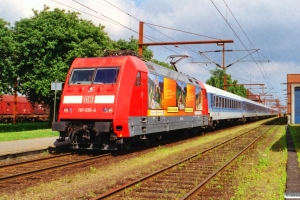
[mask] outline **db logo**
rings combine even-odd
[[[84,96],[83,99],[83,103],[93,103],[94,101],[94,96]]]
[[[87,92],[94,92],[94,86],[90,87],[89,87]]]

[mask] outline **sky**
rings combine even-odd
[[[237,80],[239,84],[264,84],[264,88],[258,85],[244,86],[257,95],[265,92],[267,96],[261,96],[262,99],[279,99],[281,105],[286,106],[286,85],[281,83],[287,83],[287,74],[300,74],[300,25],[300,13],[298,9],[300,5],[300,0],[288,0],[284,1],[276,0],[197,0],[101,0],[8,0],[0,0],[0,17],[12,24],[24,18],[29,18],[33,16],[32,9],[42,11],[44,5],[48,5],[51,9],[58,8],[73,11],[80,12],[80,18],[92,21],[96,25],[100,24],[105,26],[105,30],[111,39],[116,40],[122,39],[127,40],[132,36],[138,40],[139,21],[145,22],[144,31],[144,42],[198,41],[219,39],[224,40],[231,40],[235,42],[225,44],[224,66],[232,65],[226,68],[226,73],[231,75],[233,80]],[[189,56],[176,64],[178,71],[194,77],[204,82],[211,77],[210,71],[216,68],[216,63],[222,66],[222,47],[215,44],[196,44],[192,45],[182,45],[154,46],[148,47],[153,51],[155,59],[166,62],[171,62],[170,55],[185,55]]]

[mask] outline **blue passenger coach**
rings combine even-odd
[[[204,84],[207,91],[208,106],[208,110],[210,115],[209,126],[215,127],[224,124],[240,123],[244,123],[247,121],[254,121],[263,118],[265,118],[277,115],[277,110],[256,102],[250,100],[226,91],[211,86],[206,84]]]

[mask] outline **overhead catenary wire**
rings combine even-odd
[[[225,1],[226,0],[223,0],[224,3],[230,12],[231,14],[234,18],[237,23],[247,39],[250,43],[253,48],[255,48],[255,47],[242,27],[229,7]],[[274,89],[272,85],[273,84],[271,84],[266,72],[265,71],[265,70],[262,66],[262,70],[264,71],[264,74],[263,73],[261,70],[261,68],[260,68],[258,63],[256,63],[261,72],[264,77],[270,88],[268,92]],[[258,56],[260,60],[260,55],[258,52]],[[256,60],[251,56],[254,61]],[[270,61],[267,58],[268,62]],[[264,55],[263,57],[265,58]],[[265,74],[265,77],[264,75]]]
[[[176,41],[176,40],[163,33],[152,27],[152,26],[156,26],[158,27],[167,29],[180,32],[186,33],[203,37],[219,40],[222,40],[217,38],[216,38],[199,34],[190,32],[177,29],[167,27],[150,23],[145,22],[144,24],[156,31],[174,41]],[[103,0],[107,3],[121,12],[125,13],[127,15],[131,18],[133,18],[137,20],[137,21],[141,21],[141,20],[128,13],[111,3],[106,0]],[[150,36],[147,37],[145,34],[144,37],[150,40],[151,41],[155,42],[154,39],[155,41],[161,41],[157,39]],[[184,50],[188,50],[198,55],[200,55],[196,53],[198,52],[190,48],[183,45],[184,46]],[[164,46],[163,47],[165,48],[172,52],[173,52],[179,55],[180,54]],[[209,71],[209,69],[207,69],[202,66],[201,67]],[[154,40],[149,39],[149,37],[153,38]],[[98,3],[100,2],[93,0]],[[176,46],[177,47],[183,49],[183,48]],[[199,56],[203,57],[202,55]],[[189,59],[191,58],[190,56]]]
[[[210,0],[216,9],[225,21],[235,35],[246,50],[247,50],[246,46],[245,45],[237,34],[229,23],[228,21],[221,12],[218,8],[213,1],[214,0]],[[270,83],[268,79],[267,79],[265,75],[262,71],[256,60],[254,59],[252,55],[251,56],[252,58],[254,62],[255,62],[259,69],[263,77],[270,87],[272,88]],[[227,8],[228,6],[225,2],[226,6]],[[226,2],[224,0],[222,1]]]
[[[104,19],[94,15],[88,13],[77,9],[67,5],[61,3],[54,0],[51,0],[57,3],[70,8],[86,14],[99,19],[127,29],[137,34],[138,34],[138,31],[133,30],[133,29],[114,20],[109,17],[106,16],[102,14],[100,15],[105,18],[107,19]],[[145,24],[149,27],[162,34],[166,36],[174,41],[176,41],[176,40],[170,37],[154,28],[151,26],[155,26],[176,31],[185,33],[199,36],[204,37],[220,40],[220,39],[207,36],[199,34],[181,30],[176,29],[150,23],[145,22]],[[120,11],[121,12],[123,12],[132,18],[137,19],[135,20],[142,21],[137,18],[126,12],[109,2],[105,0],[104,1],[114,8]],[[150,41],[155,43],[155,41],[161,41],[151,36],[147,35],[144,34],[143,36]],[[73,0],[74,2],[79,4],[84,7],[94,12],[99,13],[93,9],[89,8],[89,7],[74,0]],[[176,54],[180,55],[179,53],[171,49],[166,47],[167,46],[161,46],[168,50]],[[184,49],[192,52],[197,53],[198,57],[200,55],[194,50],[186,47]],[[210,70],[206,68],[201,65],[198,65],[209,72]],[[238,79],[244,80],[241,78],[235,77]],[[100,2],[93,0],[98,3]],[[191,58],[192,57],[188,58],[191,59]]]
[[[242,31],[247,39],[250,43],[253,48],[255,48],[255,47],[251,41],[248,36],[245,32],[241,25],[240,24],[231,10],[225,1],[226,0],[223,0],[223,1],[230,12],[239,26]],[[258,55],[259,59],[260,59],[260,55],[257,51]],[[262,68],[263,70],[265,74],[266,74],[266,73],[263,67]],[[268,82],[270,82],[267,75],[266,77],[268,80]]]
[[[59,4],[72,9],[81,12],[79,13],[83,13],[99,19],[107,22],[112,23],[112,22],[107,20],[91,14],[75,8],[59,2],[54,0],[50,0],[52,1]],[[114,24],[117,25],[119,24]]]
[[[99,19],[113,24],[116,25],[120,26],[134,32],[138,34],[138,32],[118,22],[102,14],[101,15],[106,18],[110,20],[106,20],[103,18],[101,18],[97,16],[91,14],[80,10],[75,8],[62,3],[58,2],[54,0],[50,0],[52,1],[59,4],[67,7],[78,11],[85,14],[89,15],[93,17],[95,17]],[[94,10],[89,8],[90,7],[85,6],[74,0],[73,1],[85,7],[86,8],[98,13],[98,12]],[[152,36],[143,35],[148,39],[154,42],[154,41],[150,39],[151,37]]]
[[[170,39],[174,41],[176,41],[176,40],[152,27],[153,26],[157,26],[162,28],[166,28],[172,30],[174,30],[182,32],[188,33],[188,32],[176,29],[174,29],[166,27],[159,25],[157,25],[145,22],[144,24],[150,28],[151,28],[156,31]],[[135,17],[121,9],[111,3],[106,0],[103,0],[120,11],[137,20],[138,21],[143,21]],[[215,38],[214,38],[207,36],[202,35],[194,33],[189,33],[192,34],[205,37],[213,39],[217,39]],[[186,48],[195,53],[196,53],[196,51],[183,45]],[[173,52],[171,49],[164,47],[167,49]],[[179,53],[177,53],[175,52],[175,53],[179,55]],[[161,40],[156,39],[159,41]]]
[[[135,19],[138,21],[142,21],[137,18],[126,12],[109,2],[105,0],[103,1],[107,2],[110,5],[117,9],[118,10]],[[127,26],[121,24],[102,14],[100,14],[104,17],[108,18],[108,19],[113,21],[113,22],[117,23],[126,28],[138,34],[138,32],[133,30],[132,29],[127,27]],[[143,37],[144,37],[155,43],[155,40],[158,41],[156,40],[160,41],[159,40],[152,37],[150,36],[148,36],[144,34]],[[176,41],[176,40],[166,35],[159,31],[148,25],[147,26],[164,35],[168,37],[174,41]],[[179,53],[172,50],[171,49],[164,46],[163,47],[174,53],[178,55],[180,55]],[[194,52],[195,53],[197,52],[187,47],[186,48],[186,49],[190,49],[189,50]],[[74,2],[78,3],[77,1],[73,0]],[[89,9],[89,8],[90,7],[84,6],[85,7]],[[94,11],[95,10],[91,9],[90,10]],[[154,39],[151,39],[149,38],[153,38]],[[144,23],[147,24],[149,23]],[[80,5],[82,5],[81,3]],[[207,35],[206,37],[208,37]]]

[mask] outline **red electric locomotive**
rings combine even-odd
[[[119,56],[115,55],[111,55],[107,57],[81,58],[75,59],[72,64],[68,73],[62,94],[58,117],[58,122],[53,122],[52,129],[60,132],[60,139],[68,138],[73,149],[100,149],[104,150],[115,149],[119,147],[130,148],[132,142],[139,140],[143,140],[148,143],[156,138],[161,138],[163,132],[179,129],[205,127],[208,125],[208,116],[206,91],[202,83],[195,79],[183,74],[160,66],[153,63],[144,61],[136,56],[126,55]]]

